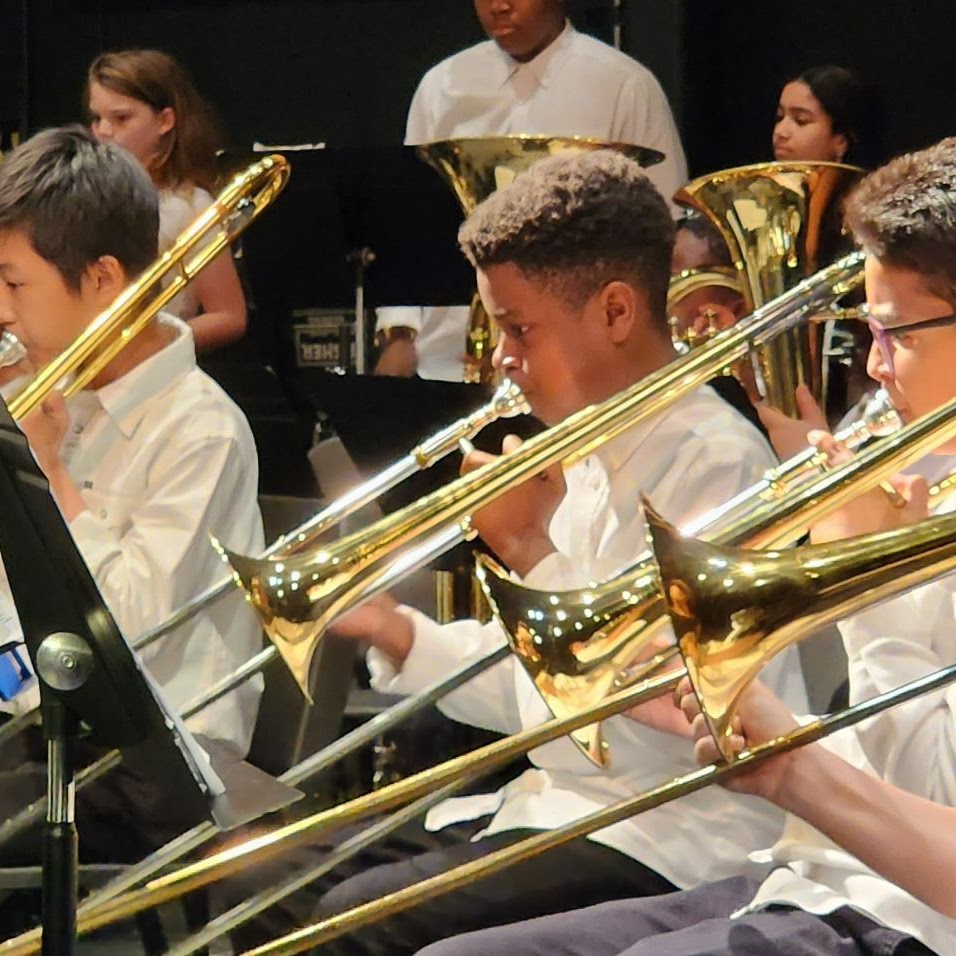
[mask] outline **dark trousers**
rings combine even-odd
[[[458,933],[591,904],[604,899],[671,892],[674,888],[667,880],[622,853],[585,839],[581,839],[441,896],[433,896],[416,907],[360,929],[315,949],[324,956],[399,956],[411,954],[431,942]],[[484,820],[429,832],[418,822],[401,827],[389,838],[363,852],[310,887],[233,935],[234,950],[241,952],[302,925],[372,900],[508,845],[536,831],[522,830],[496,834],[471,843],[470,838],[488,822]],[[329,846],[309,848],[309,854],[300,854],[295,866],[318,862]],[[258,870],[249,875],[258,889],[266,885],[270,878]],[[288,876],[288,860],[275,874]],[[339,840],[356,831],[340,831]]]
[[[622,900],[448,939],[422,949],[420,956],[487,956],[493,952],[513,956],[772,956],[933,956],[926,947],[906,935],[881,926],[847,907],[822,917],[788,907],[776,907],[730,920],[730,915],[751,900],[759,884],[756,880],[738,877],[690,890],[654,898]]]

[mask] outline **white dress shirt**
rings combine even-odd
[[[665,161],[647,169],[647,174],[667,200],[687,181],[687,168],[682,146],[666,96],[652,73],[638,61],[567,24],[560,36],[528,63],[518,63],[490,39],[453,55],[426,72],[413,98],[407,120],[406,143],[416,144],[452,138],[516,134],[575,135],[640,145],[665,153]],[[380,317],[379,328],[402,324],[418,330],[419,373],[422,377],[458,381],[462,379],[468,309],[462,306],[414,308],[403,314],[391,310]]]
[[[218,385],[196,366],[193,336],[187,325],[171,316],[160,317],[173,336],[171,343],[115,381],[95,391],[82,391],[67,401],[71,423],[60,453],[87,506],[69,525],[72,536],[122,633],[130,640],[160,623],[191,598],[223,577],[226,569],[209,541],[210,534],[241,553],[260,552],[264,538],[257,500],[258,467],[253,437],[244,416]],[[261,628],[238,592],[145,649],[140,656],[176,712],[261,649]],[[235,745],[244,755],[249,748],[263,682],[258,676],[187,721],[189,730]]]
[[[197,186],[191,185],[184,185],[174,188],[167,188],[159,191],[159,252],[164,253],[170,248],[181,233],[197,219],[199,215],[212,205],[213,199],[209,192]],[[165,307],[165,312],[187,321],[200,313],[201,303],[193,282],[175,296]],[[169,277],[164,286],[173,279]]]
[[[940,955],[956,952],[956,923],[881,877],[802,820],[788,815],[783,837],[768,851],[754,856],[759,861],[769,860],[779,865],[764,882],[747,911],[775,903],[794,905],[813,913],[824,914],[848,905],[887,926],[915,936]],[[850,703],[859,702],[956,663],[954,598],[956,594],[956,577],[950,576],[871,608],[839,623],[849,660]],[[909,791],[944,805],[956,806],[956,688],[950,685],[827,738],[821,744],[857,767]],[[952,504],[944,504],[939,511],[952,510]]]
[[[635,427],[567,472],[568,493],[552,519],[551,534],[558,551],[536,567],[524,581],[534,587],[578,587],[632,562],[646,547],[646,529],[638,502],[642,490],[669,519],[684,523],[754,483],[773,462],[772,452],[756,430],[705,386],[653,420]],[[496,793],[452,799],[433,809],[425,823],[431,829],[493,813],[488,832],[520,828],[550,829],[624,799],[696,766],[690,742],[645,727],[625,717],[614,717],[603,724],[613,763],[607,772],[596,767],[565,737],[537,749],[529,755],[534,767]],[[779,835],[783,814],[755,799],[712,788],[597,832],[590,838],[628,854],[683,888],[738,873],[746,863],[746,853]],[[505,638],[497,625],[463,621],[443,626],[411,611],[415,625],[414,645],[400,672],[378,651],[368,655],[376,689],[409,694],[501,645]],[[551,715],[521,665],[511,657],[445,698],[440,709],[457,720],[509,734],[544,722]],[[792,706],[801,707],[806,699],[797,656],[789,651],[771,665],[770,681]]]

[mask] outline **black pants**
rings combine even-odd
[[[933,956],[929,950],[913,938],[883,926],[847,907],[821,917],[796,908],[777,906],[731,919],[731,914],[751,901],[759,884],[757,880],[737,877],[659,898],[623,900],[458,937],[429,946],[420,956],[484,956],[501,953],[510,956]]]
[[[431,942],[458,933],[552,913],[608,899],[669,892],[675,889],[667,880],[626,855],[586,839],[580,839],[439,897],[435,895],[420,905],[334,940],[314,950],[324,956],[401,956],[411,954]],[[470,838],[485,826],[487,819],[428,833],[419,822],[406,825],[284,903],[232,935],[235,952],[241,952],[299,926],[376,898],[506,846],[536,831],[520,830],[496,834],[471,843]],[[243,893],[263,888],[276,877],[289,876],[290,864],[286,858],[270,875],[255,870],[244,881]],[[328,845],[302,852],[294,863],[297,867],[319,862]],[[344,829],[336,836],[340,840],[357,831]]]

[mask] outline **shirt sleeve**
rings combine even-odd
[[[422,613],[403,606],[400,610],[412,619],[414,626],[414,639],[411,651],[399,671],[387,656],[372,648],[367,657],[373,687],[381,693],[416,694],[438,680],[494,651],[505,643],[505,636],[494,623],[483,625],[473,619],[439,625]],[[507,734],[518,732],[522,727],[515,686],[514,659],[510,657],[483,672],[440,701],[439,709],[453,719],[472,725]]]
[[[237,440],[218,437],[195,442],[184,448],[167,447],[168,453],[158,457],[148,493],[119,529],[110,522],[109,511],[84,510],[69,524],[73,538],[122,632],[131,639],[160,623],[196,593],[198,583],[209,582],[221,575],[220,561],[210,542],[210,534],[225,536],[227,545],[233,505],[242,487],[243,460]],[[159,640],[140,655],[146,665],[163,646]]]
[[[429,105],[429,92],[430,82],[433,72],[429,71],[421,80],[413,96],[409,109],[406,126],[405,145],[416,145],[428,142],[434,138],[433,132],[434,126]]]
[[[956,579],[951,577],[923,587],[866,610],[839,623],[849,658],[851,702],[864,700],[956,663],[956,625],[953,602]],[[948,805],[956,804],[956,688],[950,687],[888,710],[857,727],[856,735],[869,762],[883,778],[907,790]]]
[[[687,164],[681,140],[667,98],[655,77],[651,73],[641,72],[633,75],[619,90],[615,111],[613,135],[615,139],[657,150],[665,155],[663,161],[646,169],[647,175],[670,204],[672,195],[687,182]],[[671,203],[673,209],[678,209]]]

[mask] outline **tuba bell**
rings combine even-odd
[[[745,311],[749,314],[849,250],[850,242],[841,229],[843,200],[862,174],[860,168],[836,163],[807,161],[762,163],[720,171],[691,181],[674,195],[674,201],[704,215],[718,231],[729,249]],[[753,360],[755,376],[763,397],[771,404],[796,417],[794,390],[798,384],[806,384],[822,407],[826,392],[826,374],[823,343],[824,329],[820,323],[806,323],[757,348]],[[669,309],[682,297],[708,284],[729,288],[730,276],[722,269],[713,274],[695,269],[694,274],[674,279],[668,302]]]

